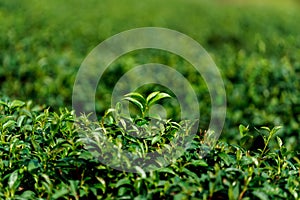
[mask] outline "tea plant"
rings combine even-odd
[[[87,144],[83,139],[82,134],[100,127],[105,135],[106,139],[119,149],[125,149],[142,158],[144,154],[172,144],[173,138],[180,128],[187,128],[170,120],[166,120],[165,127],[156,132],[160,136],[154,135],[143,138],[135,137],[122,130],[121,122],[125,117],[116,115],[116,108],[110,108],[98,123],[89,121],[88,117],[82,116],[77,118],[72,111],[63,108],[58,112],[52,112],[47,108],[32,105],[32,102],[12,101],[6,99],[0,102],[0,199],[7,199],[165,199],[291,199],[299,199],[300,169],[299,153],[287,150],[283,139],[276,135],[280,127],[269,128],[263,127],[254,131],[263,137],[263,145],[252,148],[242,145],[232,144],[219,140],[204,158],[202,154],[203,139],[210,133],[201,130],[193,139],[191,144],[187,146],[184,153],[169,165],[145,172],[139,160],[127,163],[130,167],[134,167],[136,173],[116,170],[104,164],[93,149],[87,149]],[[242,125],[239,128],[242,139],[240,143],[253,136],[253,131]],[[112,149],[107,149],[106,155],[101,158],[111,159],[114,155]],[[154,122],[140,126],[135,123],[135,127],[144,127],[151,126],[156,129]],[[101,140],[94,140],[95,148],[101,144]],[[127,116],[126,120],[134,122],[133,118]],[[158,159],[156,163],[160,167]]]
[[[193,123],[188,121],[176,122],[170,119],[164,119],[152,118],[149,112],[152,106],[159,101],[165,98],[170,98],[171,96],[166,93],[157,92],[153,92],[145,98],[140,93],[132,93],[125,95],[124,100],[131,102],[139,108],[139,115],[132,116],[124,114],[120,103],[116,104],[116,108],[109,109],[102,118],[99,125],[88,121],[83,118],[80,124],[84,127],[81,131],[82,135],[82,141],[88,143],[87,148],[95,153],[96,157],[101,160],[110,165],[115,165],[121,160],[126,160],[125,166],[119,166],[116,168],[125,169],[132,168],[136,166],[143,167],[150,167],[150,165],[154,168],[163,167],[171,157],[178,157],[179,152],[187,146],[190,131],[192,127]],[[120,152],[132,153],[131,157],[124,157],[120,158]],[[150,160],[146,155],[150,153],[153,153]],[[119,158],[110,162],[111,158]],[[105,149],[101,148],[105,145]]]
[[[41,3],[33,0],[23,1],[0,1],[0,85],[0,199],[205,199],[209,200],[218,199],[299,199],[300,178],[299,141],[300,108],[299,91],[300,87],[299,36],[299,3],[293,0],[279,1],[266,1],[258,5],[253,1],[235,5],[230,1],[185,1],[171,0],[128,3],[124,1],[106,0],[101,1],[89,0],[70,5],[56,0]],[[191,36],[207,50],[222,73],[228,99],[227,120],[220,140],[209,149],[205,142],[212,132],[204,130],[209,126],[210,114],[209,94],[205,82],[184,59],[167,52],[146,49],[129,53],[116,60],[104,74],[102,86],[97,89],[96,99],[100,99],[95,108],[101,117],[100,122],[91,122],[87,116],[76,117],[71,109],[72,88],[81,62],[94,47],[107,38],[122,31],[142,26],[153,26],[170,28]],[[188,137],[194,122],[183,122],[173,121],[180,111],[176,106],[169,106],[168,111],[172,110],[172,117],[158,118],[151,116],[151,107],[156,103],[171,100],[167,94],[155,92],[146,97],[132,92],[123,98],[129,103],[131,115],[124,115],[121,103],[109,109],[109,95],[121,75],[131,68],[146,63],[159,63],[173,67],[189,81],[198,96],[201,115],[200,129],[194,138]],[[115,170],[108,165],[115,166],[121,163],[111,159],[117,151],[131,152],[134,157],[133,162],[127,162],[125,157],[120,169],[134,168],[136,173]],[[164,165],[171,156],[173,146],[181,140],[184,154],[175,158],[168,166]],[[142,168],[151,165],[143,160],[153,151],[161,153],[153,163],[156,169],[146,173]],[[101,153],[104,141],[110,141],[111,146]],[[167,154],[162,153],[159,149],[166,149]],[[188,146],[183,142],[192,140]],[[208,154],[204,158],[203,151]]]
[[[295,0],[286,0],[282,2],[267,0],[262,4],[257,5],[254,1],[234,4],[235,1],[193,1],[167,0],[163,2],[156,0],[146,3],[142,1],[131,4],[114,0],[78,2],[70,8],[69,4],[55,0],[49,1],[43,5],[34,0],[22,1],[11,0],[0,2],[0,22],[1,26],[0,41],[0,95],[25,101],[31,99],[37,104],[45,104],[58,112],[60,107],[71,109],[72,90],[76,75],[82,61],[94,47],[107,38],[120,32],[134,28],[149,26],[164,27],[176,30],[188,35],[197,41],[207,50],[222,73],[226,89],[228,106],[227,113],[227,120],[224,128],[226,139],[235,142],[238,132],[237,125],[250,123],[255,127],[285,125],[285,131],[280,133],[281,137],[287,137],[287,149],[298,149],[300,121],[299,117],[300,107],[299,94],[300,86],[299,37],[300,27],[295,19],[299,19],[299,3]],[[129,53],[116,60],[103,75],[103,83],[97,90],[96,97],[99,101],[96,106],[97,112],[102,115],[110,107],[109,95],[122,74],[133,67],[147,63],[160,63],[172,67],[185,76],[194,89],[198,96],[201,113],[201,129],[207,129],[210,119],[210,105],[209,94],[205,82],[189,63],[178,56],[158,50],[145,49]],[[177,109],[173,109],[175,118],[178,117]]]
[[[148,116],[149,116],[149,111],[151,106],[155,104],[160,100],[165,98],[169,98],[171,97],[170,95],[166,93],[157,92],[153,92],[146,97],[148,98],[144,98],[141,94],[137,93],[130,93],[126,95],[124,99],[129,101],[136,105],[141,113],[141,117],[144,118]]]

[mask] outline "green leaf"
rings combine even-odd
[[[41,178],[42,176],[46,182],[50,185],[51,183],[51,181],[48,175],[46,174],[41,174]]]
[[[159,140],[160,142],[161,136],[160,135],[156,135],[156,136],[152,138],[151,142],[151,146],[152,145],[158,142]]]
[[[135,99],[131,97],[125,97],[124,100],[127,100],[135,105],[139,108],[142,113],[144,112],[144,105],[142,103]]]
[[[10,107],[13,108],[21,107],[25,105],[25,102],[19,100],[15,100],[11,102]]]
[[[0,100],[0,105],[2,105],[8,107],[8,104],[5,102]]]
[[[39,164],[38,160],[31,160],[28,165],[28,171],[30,172],[35,169],[39,168]]]
[[[272,136],[279,131],[282,127],[283,126],[276,126],[271,130],[270,135]]]
[[[182,172],[188,175],[189,179],[191,177],[192,178],[198,182],[200,182],[200,180],[199,176],[195,173],[191,171],[186,168],[183,168]]]
[[[146,102],[145,98],[139,93],[135,92],[131,92],[133,93],[129,93],[123,96],[127,97],[131,97],[137,100],[143,104],[143,106]]]
[[[268,200],[269,199],[267,194],[263,193],[265,192],[257,191],[253,191],[252,194],[262,200]]]
[[[69,191],[67,187],[62,187],[61,189],[57,190],[56,191],[53,195],[52,197],[53,199],[57,199],[64,196],[69,193]]]
[[[189,199],[187,194],[181,193],[177,193],[179,194],[174,195],[173,199],[176,200]]]
[[[88,151],[84,151],[80,153],[78,158],[86,160],[92,160],[93,158],[93,154],[92,156],[91,152]]]
[[[201,166],[205,167],[208,166],[207,162],[204,160],[193,160],[191,163],[192,165],[197,166]]]
[[[80,180],[69,180],[70,186],[70,191],[73,197],[74,195],[75,199],[77,196],[77,192],[79,181]]]
[[[153,92],[147,96],[146,101],[147,103],[159,93],[158,91],[154,92]]]
[[[248,127],[250,126],[245,127],[245,126],[241,124],[240,126],[239,124],[239,132],[241,136],[245,136],[243,135],[249,131]]]
[[[240,161],[242,166],[247,165],[249,165],[253,163],[253,159],[252,161],[251,157],[245,156],[243,156],[241,160],[242,161]]]
[[[17,123],[15,121],[11,120],[7,121],[3,126],[3,131],[7,129],[7,128],[11,128]]]
[[[245,135],[241,138],[240,143],[242,146],[247,146],[247,147],[251,146],[251,141],[253,141],[253,136],[248,134],[246,135]]]
[[[30,190],[27,190],[23,192],[20,196],[21,198],[19,199],[37,199],[35,197],[35,193],[34,192]]]
[[[139,118],[135,120],[135,124],[139,125],[137,126],[142,126],[146,124],[148,124],[148,120],[141,118]]]
[[[131,185],[131,182],[128,177],[124,177],[126,178],[121,179],[116,183],[115,187],[117,188],[124,185]]]
[[[24,120],[26,116],[27,115],[22,115],[18,118],[17,123],[17,127],[21,127]]]
[[[234,200],[238,199],[239,193],[240,195],[239,186],[240,186],[238,181],[237,184],[236,182],[234,186],[234,184],[230,184],[228,191],[228,194],[229,200]]]
[[[171,168],[161,168],[157,170],[157,172],[162,173],[168,173],[173,175],[177,175],[176,174]]]
[[[269,127],[267,127],[264,126],[260,128],[266,130],[269,132],[271,131]]]
[[[233,163],[234,163],[234,159],[229,155],[223,152],[222,152],[217,155],[224,161],[227,166],[228,166]]]
[[[283,126],[276,126],[271,130],[277,131],[283,128]]]
[[[276,136],[277,141],[279,148],[281,148],[283,144],[283,143],[280,137]]]
[[[148,106],[149,107],[154,104],[158,101],[164,98],[170,98],[171,96],[169,94],[165,93],[159,93],[157,94],[156,94],[154,98],[150,99],[151,100],[147,102]]]
[[[146,178],[146,174],[144,170],[140,167],[139,166],[135,166],[135,168],[137,172],[141,177],[142,178],[146,179],[144,178]]]
[[[9,188],[11,189],[15,187],[15,183],[16,183],[18,176],[18,170],[16,170],[12,173],[11,174],[8,181]]]

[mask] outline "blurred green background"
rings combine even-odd
[[[281,1],[265,1],[261,3],[257,1],[218,0],[212,1],[191,0],[139,1],[94,0],[40,1],[36,0],[20,1],[11,1],[5,0],[0,2],[0,94],[2,98],[31,100],[36,104],[44,104],[54,110],[63,107],[71,108],[72,102],[72,90],[76,75],[82,61],[94,47],[107,38],[115,34],[132,28],[154,26],[174,29],[191,37],[200,43],[212,57],[222,74],[227,94],[227,114],[224,130],[221,137],[228,140],[238,140],[238,124],[244,124],[253,127],[283,125],[284,129],[279,133],[284,137],[288,147],[298,149],[300,113],[300,24],[300,2],[295,0]],[[124,72],[134,66],[151,62],[157,62],[171,66],[179,70],[192,83],[199,98],[201,115],[200,128],[204,129],[208,127],[210,116],[210,100],[205,82],[191,68],[189,64],[180,57],[156,50],[144,51],[131,52],[117,60],[105,74],[105,82],[96,95],[97,111],[101,113],[110,106],[110,94],[115,83]]]

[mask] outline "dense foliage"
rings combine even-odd
[[[195,0],[135,1],[98,0],[50,1],[4,1],[0,1],[0,187],[0,199],[134,199],[155,198],[166,199],[299,199],[300,175],[299,145],[300,101],[300,49],[299,2],[295,0],[288,0],[283,3],[275,0],[260,4],[238,1],[201,1]],[[96,94],[96,108],[99,118],[99,124],[106,132],[108,139],[121,148],[135,152],[137,156],[143,156],[147,152],[168,145],[182,127],[176,120],[180,111],[175,104],[163,104],[171,116],[165,128],[160,131],[161,135],[149,135],[148,139],[136,139],[125,134],[123,129],[115,128],[120,121],[110,103],[112,89],[119,78],[134,66],[149,63],[159,63],[171,66],[185,76],[192,85],[198,96],[201,114],[199,134],[194,138],[191,146],[173,164],[156,171],[146,172],[137,167],[137,173],[122,172],[111,168],[100,162],[90,150],[85,146],[80,134],[93,132],[96,126],[84,116],[76,117],[71,107],[73,85],[80,65],[89,52],[102,41],[111,36],[125,30],[148,26],[165,27],[179,31],[195,39],[207,50],[221,71],[227,94],[227,111],[226,122],[220,140],[213,147],[206,157],[202,158],[200,145],[209,134],[207,130],[210,118],[210,96],[205,82],[187,61],[176,55],[153,49],[134,51],[121,57],[113,63],[105,73]],[[142,109],[143,114],[137,119],[133,117],[125,119],[135,122],[137,126],[146,126],[147,130],[157,130],[156,125],[148,125],[147,111]],[[156,91],[161,91],[172,95],[172,91],[157,85],[150,85],[137,89],[144,96]],[[131,103],[137,114],[142,104],[137,103],[132,96],[126,96]],[[86,129],[82,129],[78,124],[85,124]]]
[[[181,156],[170,165],[146,173],[138,162],[127,163],[136,169],[135,173],[114,170],[102,163],[105,156],[99,161],[91,149],[87,150],[86,146],[79,134],[82,130],[81,126],[75,125],[84,123],[87,128],[94,132],[94,126],[86,117],[76,118],[73,113],[66,109],[56,113],[40,107],[34,107],[30,102],[14,101],[0,101],[0,128],[1,134],[0,149],[0,195],[1,199],[141,199],[237,199],[299,199],[299,176],[300,164],[299,155],[287,150],[282,140],[275,134],[280,127],[271,128],[263,127],[260,131],[264,141],[261,147],[249,147],[229,144],[224,142],[217,142],[204,158],[202,156],[203,146],[202,142],[209,133],[202,131],[197,134],[192,143]],[[156,135],[138,139],[112,127],[118,125],[116,116],[107,114],[100,123],[105,133],[106,138],[121,149],[127,149],[142,158],[144,153],[169,145],[176,133],[176,123],[169,125],[175,128],[165,129],[160,133],[160,139]],[[242,137],[241,144],[253,136],[248,127],[241,125],[239,130]],[[101,150],[102,140],[94,140],[93,146]],[[276,145],[271,148],[269,144],[270,140],[276,140]],[[117,160],[118,156],[110,153],[109,159]],[[154,162],[159,165],[159,159]],[[85,127],[84,132],[89,132]],[[148,118],[138,118],[146,120]]]
[[[299,15],[298,9],[299,5],[293,1],[267,3],[255,5],[244,3],[220,2],[210,3],[194,0],[171,2],[167,1],[135,2],[128,3],[124,2],[106,1],[100,3],[94,0],[72,2],[72,5],[58,1],[42,2],[33,0],[29,2],[5,1],[0,2],[0,22],[1,26],[0,39],[0,72],[1,94],[14,99],[26,100],[31,99],[38,104],[51,106],[55,111],[60,107],[71,108],[72,89],[76,75],[82,61],[93,48],[105,39],[122,31],[137,27],[154,26],[170,28],[184,33],[197,40],[210,54],[221,71],[226,89],[228,106],[227,119],[223,137],[233,139],[237,133],[235,127],[241,123],[255,126],[274,125],[283,125],[285,136],[289,135],[288,140],[289,149],[297,147],[296,143],[299,139],[299,100],[298,96],[299,86],[299,71],[300,67],[299,56],[300,43],[299,38],[300,27],[298,23]],[[151,51],[141,50],[125,56],[114,62],[107,72],[103,80],[107,80],[99,89],[97,96],[97,111],[103,114],[105,110],[109,108],[111,90],[118,77],[133,66],[146,63],[157,62],[171,66],[179,70],[193,85],[198,95],[202,117],[201,128],[206,129],[210,118],[209,107],[210,103],[209,96],[206,86],[200,75],[195,75],[194,70],[184,60],[177,56],[159,51]]]

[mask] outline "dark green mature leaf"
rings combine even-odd
[[[190,170],[186,168],[183,168],[182,171],[184,173],[189,176],[187,177],[189,178],[193,178],[196,182],[200,182],[200,177],[198,176],[201,176],[197,174]]]
[[[30,160],[29,164],[28,165],[28,171],[31,172],[36,169],[40,167],[38,160]]]
[[[227,154],[223,152],[222,152],[217,155],[224,161],[227,166],[229,166],[235,162],[234,158]]]

